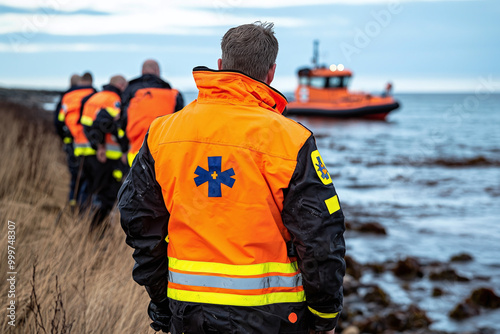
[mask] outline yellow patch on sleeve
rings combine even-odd
[[[332,180],[330,175],[327,170],[324,162],[318,150],[316,150],[311,153],[312,164],[313,162],[314,167],[319,178],[322,182],[323,184],[327,185],[332,183]]]
[[[324,201],[330,214],[332,214],[340,209],[340,206],[337,195],[334,196]]]

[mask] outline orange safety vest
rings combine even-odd
[[[289,302],[303,302],[305,298],[301,275],[295,259],[288,256],[286,242],[290,240],[290,234],[283,224],[281,216],[284,197],[283,190],[288,187],[297,164],[298,152],[311,134],[307,129],[281,115],[287,101],[280,93],[263,83],[238,72],[199,70],[193,73],[200,92],[197,100],[175,114],[159,118],[151,124],[147,143],[154,161],[156,179],[161,187],[165,205],[170,215],[168,226],[168,260],[169,272],[168,297],[179,301],[239,306],[255,306]]]
[[[141,147],[147,132],[152,121],[158,117],[173,113],[175,109],[178,91],[174,89],[160,88],[143,88],[136,91],[135,95],[130,101],[127,111],[127,118],[128,116],[126,131],[127,136],[130,142],[130,148],[128,156],[130,166],[133,160],[139,151]]]
[[[119,95],[114,91],[104,90],[93,95],[85,102],[80,122],[83,125],[91,127],[99,112],[103,109],[110,114],[113,118],[117,117],[120,113],[121,99]],[[120,159],[122,155],[121,148],[115,137],[111,133],[106,133],[105,137],[106,149],[106,157],[113,160]]]
[[[61,108],[59,112],[58,120],[65,123],[72,135],[74,140],[74,152],[75,156],[88,155],[95,154],[95,150],[93,150],[84,133],[83,126],[79,123],[80,117],[81,102],[83,98],[95,92],[94,88],[77,88],[66,93],[63,97],[61,103]]]

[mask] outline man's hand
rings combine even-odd
[[[96,155],[97,159],[100,163],[105,163],[107,159],[106,156],[106,149],[104,145],[99,145],[97,149]]]
[[[331,329],[333,330],[325,331],[318,331],[310,330],[309,334],[335,334],[335,329]]]
[[[162,331],[168,334],[170,327],[171,313],[168,305],[168,301],[166,298],[165,301],[159,303],[155,303],[151,301],[148,307],[148,315],[153,321],[150,325],[156,332]]]

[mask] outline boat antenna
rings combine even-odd
[[[313,55],[312,62],[314,66],[314,68],[318,68],[319,64],[319,40],[314,40],[313,43]]]

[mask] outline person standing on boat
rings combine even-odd
[[[343,305],[342,283],[345,272],[344,216],[331,178],[317,149],[314,136],[308,129],[282,115],[287,102],[284,96],[269,85],[274,77],[278,43],[273,31],[273,24],[257,22],[232,28],[222,38],[222,58],[218,60],[218,70],[201,67],[194,68],[193,75],[199,90],[198,99],[179,112],[156,119],[152,124],[133,165],[119,193],[119,207],[127,244],[134,248],[133,280],[145,287],[151,299],[148,310],[154,330],[173,333],[333,333]]]

